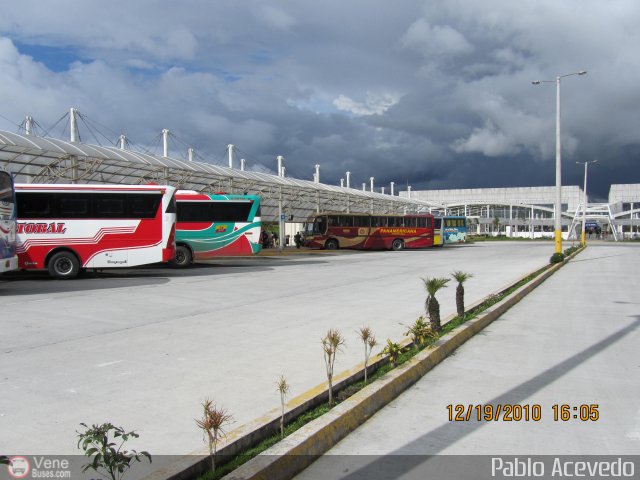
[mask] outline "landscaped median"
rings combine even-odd
[[[466,341],[499,317],[561,267],[566,261],[537,270],[497,293],[507,295],[503,298],[485,309],[487,299],[477,303],[467,310],[467,316],[471,318],[442,336],[428,348],[419,351],[410,359],[376,379],[337,405],[284,438],[244,463],[223,478],[228,480],[251,479],[290,479],[405,390],[412,385]],[[274,409],[265,415],[227,434],[217,456],[222,461],[239,455],[266,439],[279,433],[280,409]],[[207,451],[203,450],[152,473],[147,480],[196,478],[209,470],[210,462]],[[285,411],[285,423],[291,422],[304,413],[325,403],[328,398],[327,384],[323,383],[288,402]],[[362,380],[365,373],[361,364],[334,377],[334,391],[339,391]],[[376,356],[369,364],[370,371],[377,369],[389,362],[386,357]],[[568,260],[579,254],[579,250],[569,255]],[[452,315],[442,323],[448,323],[456,317]],[[407,339],[402,345],[407,347],[411,344]],[[488,303],[492,303],[496,296],[491,295]]]

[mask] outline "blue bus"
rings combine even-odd
[[[442,243],[446,244],[457,243],[464,243],[467,239],[467,220],[465,216],[445,216],[442,220],[442,235],[443,239]]]
[[[0,168],[0,273],[17,269],[18,265],[18,259],[16,251],[16,215],[15,188],[11,174]]]

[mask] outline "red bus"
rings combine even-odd
[[[310,216],[306,224],[304,245],[311,248],[322,248],[330,250],[340,248],[369,250],[370,249],[382,249],[401,250],[407,248],[419,248],[432,247],[434,243],[434,216],[430,214],[382,215],[335,213],[321,213]]]
[[[152,185],[87,185],[65,184],[16,184],[17,227],[16,238],[19,268],[24,270],[47,269],[52,277],[62,279],[75,278],[81,269],[96,268],[129,267],[173,260],[175,253],[175,234],[176,218],[175,187]]]

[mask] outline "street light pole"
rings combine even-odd
[[[579,162],[575,162],[578,164],[584,163],[584,180],[583,203],[583,212],[581,242],[582,246],[586,246],[586,215],[587,193],[587,168],[589,163],[596,163],[598,160],[591,160],[593,161]]]
[[[585,75],[587,72],[583,70],[581,71],[572,73],[565,75],[557,75],[555,81],[545,80],[536,80],[531,83],[537,85],[544,83],[551,83],[555,82],[556,86],[556,192],[554,221],[555,239],[555,253],[562,254],[562,223],[561,214],[562,210],[561,175],[561,130],[560,126],[561,122],[561,104],[560,87],[562,78],[574,75]]]
[[[557,75],[556,80],[556,173],[556,188],[555,211],[554,225],[555,237],[555,253],[562,253],[562,222],[561,213],[562,211],[561,176],[561,110],[560,93],[561,77]]]

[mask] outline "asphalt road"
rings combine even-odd
[[[209,397],[233,414],[232,429],[280,405],[275,381],[284,373],[294,396],[326,380],[320,340],[329,328],[339,328],[348,342],[335,363],[337,372],[361,362],[362,349],[356,330],[368,324],[380,341],[401,338],[405,327],[422,313],[426,295],[420,277],[447,276],[456,269],[475,274],[466,285],[467,304],[480,299],[547,263],[553,247],[549,242],[485,243],[419,251],[383,252],[346,252],[224,259],[182,271],[155,267],[87,274],[74,281],[56,281],[37,273],[0,276],[0,333],[0,452],[11,454],[76,454],[76,432],[80,422],[99,423],[108,421],[141,434],[130,446],[157,454],[184,454],[206,447],[193,419],[199,416],[203,398]],[[455,289],[452,284],[439,295],[444,316],[455,312]],[[462,397],[451,396],[451,401],[463,401]],[[558,395],[557,401],[572,400]]]

